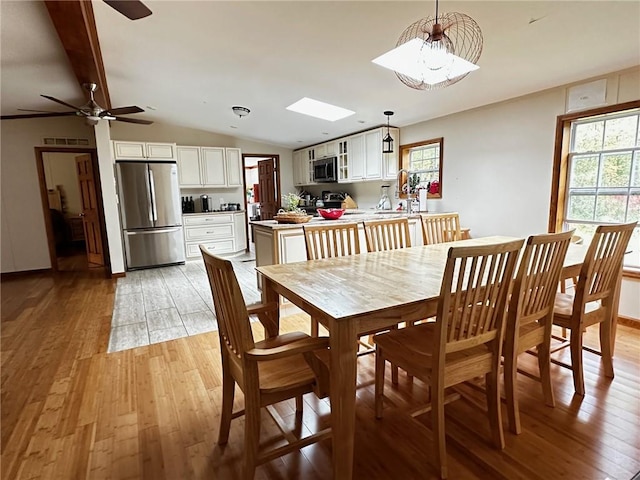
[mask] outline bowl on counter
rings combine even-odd
[[[326,209],[322,208],[318,208],[317,211],[323,218],[327,219],[331,219],[331,220],[340,218],[343,214],[345,210],[340,208],[328,208]]]

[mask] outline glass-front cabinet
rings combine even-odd
[[[347,138],[342,140],[338,141],[338,152],[337,156],[338,172],[338,182],[344,182],[349,180],[349,173],[348,142]]]

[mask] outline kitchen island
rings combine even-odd
[[[303,229],[303,225],[313,225],[331,223],[350,223],[355,222],[359,224],[360,252],[367,252],[363,221],[407,217],[407,212],[364,210],[347,210],[343,216],[336,220],[327,220],[321,217],[315,217],[305,224],[281,224],[274,220],[252,221],[253,237],[255,244],[256,267],[262,266],[306,261],[306,250]],[[419,214],[413,214],[408,217],[411,242],[413,246],[422,245],[421,223]],[[261,290],[262,282],[258,273],[258,286]]]

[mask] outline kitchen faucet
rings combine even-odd
[[[424,173],[428,173],[430,171],[425,169],[417,170],[408,170],[403,168],[398,171],[396,179],[396,198],[400,198],[401,193],[403,193],[404,189],[402,184],[401,186],[401,178],[403,174],[407,174],[407,183],[406,181],[407,189],[406,193],[407,197],[407,208],[406,206],[407,215],[411,215],[411,207],[412,199],[416,198],[416,193],[411,193],[410,180],[411,175]]]

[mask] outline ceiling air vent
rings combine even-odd
[[[89,139],[66,138],[62,138],[46,137],[42,139],[44,145],[67,146],[89,146]]]

